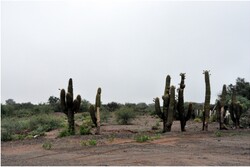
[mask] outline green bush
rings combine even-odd
[[[11,133],[4,128],[1,128],[1,141],[8,141],[12,140],[12,136]]]
[[[125,125],[129,124],[131,120],[133,120],[136,116],[132,109],[128,107],[121,107],[121,108],[117,110],[115,114],[116,114],[116,119],[119,124]]]
[[[64,137],[72,135],[68,132],[68,128],[64,128],[61,132],[60,130],[58,137]]]
[[[209,119],[209,122],[216,122],[217,120],[217,115],[216,114],[212,114]]]
[[[138,142],[145,142],[151,140],[152,140],[150,136],[144,135],[139,135],[135,137],[135,140]]]
[[[92,133],[90,133],[91,127],[90,126],[82,125],[80,127],[80,135],[87,135]]]
[[[97,141],[93,139],[89,140],[86,140],[88,141],[82,140],[80,143],[80,145],[83,146],[93,146],[97,145]]]
[[[44,149],[49,150],[51,149],[52,145],[52,143],[48,141],[45,141],[42,146]]]

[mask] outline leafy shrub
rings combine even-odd
[[[119,124],[121,124],[125,125],[129,124],[131,120],[133,120],[136,116],[132,109],[128,107],[122,107],[117,111],[116,112],[116,119]]]
[[[250,108],[249,110],[242,114],[240,118],[240,125],[244,128],[249,128],[250,126]]]

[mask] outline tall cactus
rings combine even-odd
[[[89,110],[91,117],[92,121],[95,125],[97,127],[96,132],[96,134],[100,134],[100,115],[101,99],[101,88],[98,88],[96,96],[95,106],[93,105],[90,106]]]
[[[192,105],[190,102],[188,109],[187,113],[186,111],[185,113],[184,104],[184,90],[185,86],[184,82],[185,78],[185,73],[181,73],[180,75],[181,77],[180,88],[178,90],[178,99],[177,108],[179,115],[180,122],[181,126],[181,131],[187,131],[185,130],[186,122],[190,119],[192,110]]]
[[[227,128],[225,124],[224,123],[224,118],[226,113],[225,109],[226,101],[226,94],[227,94],[226,90],[226,86],[224,83],[221,96],[220,101],[218,104],[218,109],[219,107],[218,111],[219,111],[218,117],[219,115],[219,122],[220,130],[227,130]]]
[[[69,134],[73,135],[75,134],[75,130],[74,113],[75,113],[79,111],[81,102],[81,97],[79,94],[74,101],[73,99],[73,82],[71,78],[69,80],[68,86],[68,90],[67,95],[64,89],[62,89],[60,93],[60,97],[61,107],[63,111],[66,115],[68,120],[68,130]]]
[[[236,94],[235,89],[233,89],[232,98],[231,102],[230,107],[229,109],[231,118],[235,125],[236,129],[239,128],[240,128],[240,117],[242,113],[243,109],[239,102],[237,102],[236,98]]]
[[[161,111],[160,102],[160,101],[158,97],[154,99],[155,105],[155,109],[156,113],[163,121],[163,133],[171,131],[171,127],[173,122],[174,111],[175,105],[175,87],[173,86],[170,87],[170,81],[171,79],[169,75],[167,75],[166,80],[164,94],[162,97],[163,101],[163,111]]]
[[[210,85],[209,74],[210,76],[209,72],[211,71],[206,70],[204,71],[203,72],[204,76],[205,74],[205,88],[206,86],[205,95],[205,101],[204,105],[203,118],[203,125],[202,130],[205,131],[203,130],[207,131],[208,129],[209,114],[210,108],[210,102],[211,94]]]

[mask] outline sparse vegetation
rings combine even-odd
[[[96,146],[97,145],[97,141],[93,139],[89,140],[82,140],[80,143],[81,146]]]

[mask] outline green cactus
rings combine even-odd
[[[204,76],[205,74],[205,88],[206,86],[205,95],[205,101],[204,105],[203,118],[203,125],[202,130],[205,131],[203,130],[207,131],[208,129],[209,114],[210,108],[210,102],[211,94],[210,85],[209,74],[210,76],[209,72],[211,71],[206,70],[204,71],[203,72]]]
[[[223,87],[221,97],[217,107],[219,108],[218,110],[219,112],[218,117],[219,115],[219,124],[220,130],[227,130],[227,128],[225,124],[224,123],[224,119],[226,112],[225,108],[226,102],[226,94],[227,94],[226,90],[226,86],[224,83]]]
[[[178,90],[178,99],[177,108],[179,115],[180,122],[181,126],[181,131],[187,131],[185,130],[186,122],[190,119],[192,110],[192,105],[190,102],[188,109],[187,113],[186,111],[185,113],[184,104],[184,90],[185,86],[184,82],[185,78],[185,73],[181,73],[180,75],[181,77],[180,88]]]
[[[97,127],[96,134],[100,134],[100,115],[101,99],[101,88],[98,88],[96,96],[95,106],[93,105],[90,106],[89,110],[91,117],[92,121],[95,125]]]
[[[163,102],[163,111],[161,111],[160,102],[159,98],[158,97],[154,99],[155,105],[155,109],[156,113],[159,117],[159,118],[163,120],[163,133],[171,131],[171,127],[173,122],[174,111],[175,107],[175,87],[173,86],[170,87],[170,81],[171,79],[169,75],[166,78],[166,82],[165,86],[164,95],[162,96]]]
[[[232,98],[229,110],[231,118],[235,125],[236,129],[239,128],[240,128],[240,117],[243,111],[243,109],[240,103],[238,102],[237,102],[235,89],[233,89]]]
[[[68,86],[68,90],[67,95],[64,89],[62,89],[60,93],[60,97],[61,107],[63,111],[67,116],[68,122],[68,130],[69,134],[74,135],[75,133],[74,113],[78,112],[80,108],[81,101],[81,97],[79,94],[74,101],[73,99],[73,83],[71,78],[70,77]]]

